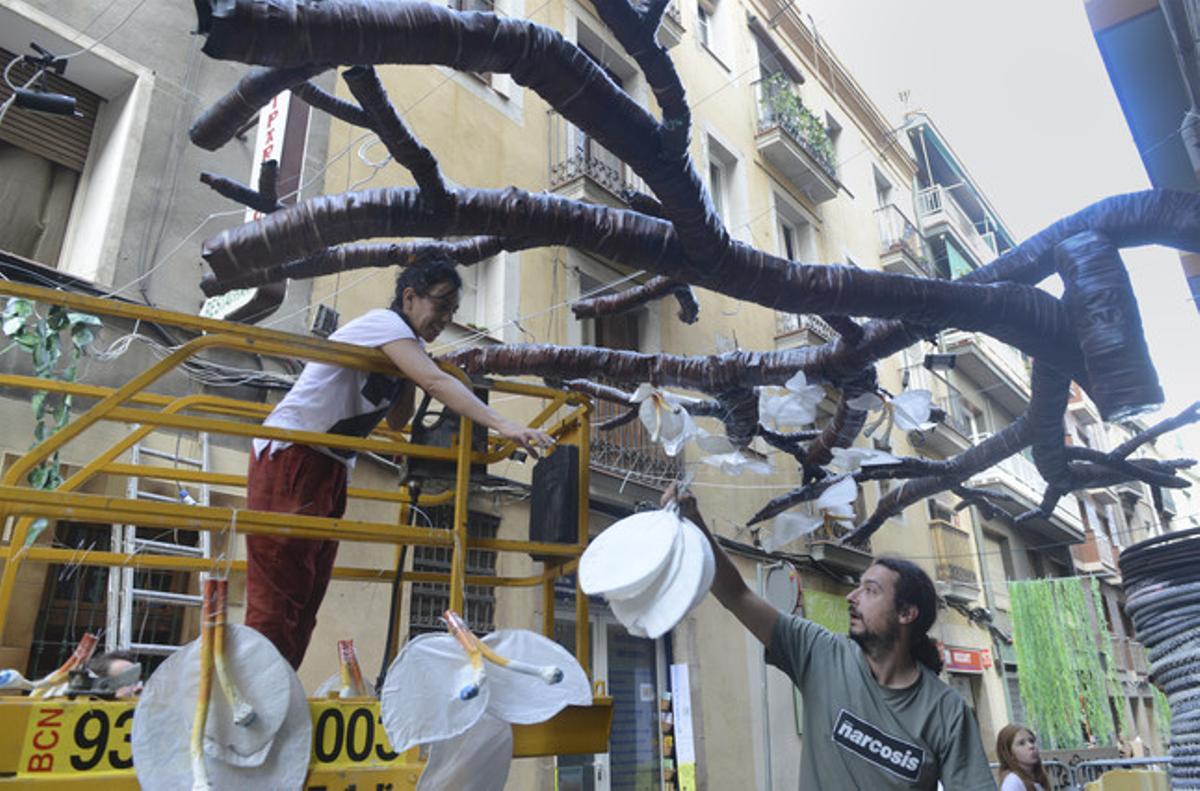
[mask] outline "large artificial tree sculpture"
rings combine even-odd
[[[1047,486],[1041,506],[1019,518],[1047,517],[1066,492],[1130,481],[1145,481],[1155,492],[1189,485],[1176,471],[1192,462],[1128,458],[1139,446],[1170,429],[1200,419],[1200,402],[1107,453],[1065,445],[1062,424],[1071,381],[1079,383],[1109,421],[1137,414],[1163,402],[1120,248],[1155,243],[1200,253],[1200,196],[1158,189],[1107,198],[1055,223],[981,268],[952,281],[789,261],[734,240],[722,224],[688,153],[691,119],[683,86],[667,53],[654,38],[668,1],[593,0],[603,21],[643,72],[661,111],[661,121],[639,106],[586,53],[550,28],[524,20],[402,0],[196,0],[205,54],[255,66],[190,129],[193,143],[213,151],[228,142],[275,94],[288,90],[321,111],[376,133],[396,162],[411,171],[416,187],[374,189],[322,196],[284,208],[270,189],[257,190],[208,174],[204,180],[223,194],[268,213],[261,219],[220,233],[203,244],[203,256],[212,270],[201,285],[207,294],[360,268],[410,265],[438,252],[468,266],[500,252],[564,245],[655,274],[647,283],[618,294],[580,301],[572,307],[578,318],[612,314],[667,296],[678,300],[681,321],[695,322],[698,312],[693,285],[785,312],[820,315],[840,336],[821,346],[769,352],[741,351],[695,358],[577,346],[511,345],[458,351],[449,358],[473,373],[539,375],[630,408],[614,425],[637,414],[643,383],[698,394],[669,407],[723,420],[728,448],[735,453],[758,437],[795,457],[804,472],[802,487],[763,506],[753,524],[815,499],[845,477],[901,480],[843,540],[860,543],[906,506],[946,489],[990,512],[999,494],[966,486],[969,477],[1028,447]],[[546,193],[450,187],[434,155],[414,138],[389,101],[373,67],[380,64],[439,65],[463,71],[507,74],[636,171],[654,194],[627,193],[628,209],[614,209]],[[836,474],[827,465],[869,426],[872,404],[890,418],[896,407],[877,398],[876,362],[950,328],[986,333],[1034,358],[1029,411],[985,441],[950,459],[896,458]],[[835,415],[822,430],[784,432],[761,416],[762,388],[794,383],[801,372],[806,385],[822,385],[838,396]],[[337,98],[312,84],[313,77],[338,66],[356,103]],[[1036,286],[1056,274],[1063,283],[1061,299]]]

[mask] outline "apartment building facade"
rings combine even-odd
[[[77,117],[34,112],[13,104],[0,123],[0,215],[0,270],[5,280],[142,303],[195,315],[200,309],[198,242],[207,235],[243,221],[244,209],[198,183],[202,170],[249,180],[256,139],[252,129],[218,153],[205,152],[190,144],[186,131],[198,112],[220,97],[240,75],[242,68],[206,59],[201,52],[191,3],[89,3],[0,1],[0,56],[15,86],[26,85],[36,70],[19,58],[37,54],[30,42],[65,60],[65,66],[32,86],[76,101]],[[17,598],[26,605],[14,616],[0,646],[0,665],[37,675],[59,666],[82,631],[104,631],[108,648],[137,642],[166,647],[192,638],[195,628],[195,607],[169,607],[145,598],[132,603],[125,630],[118,636],[107,570],[90,568],[68,573],[31,562],[19,575]],[[110,387],[124,384],[189,336],[113,319],[97,330],[93,356],[79,365],[79,381]],[[145,447],[179,458],[205,455],[209,472],[241,473],[245,471],[246,443],[186,434],[149,441]],[[218,379],[232,385],[255,368],[269,378],[286,370],[268,361],[264,371],[253,358],[233,355],[216,359],[215,378],[197,371],[170,374],[155,385],[158,392],[174,395],[225,391]],[[32,444],[35,424],[27,391],[6,390],[0,398],[0,415],[9,429],[1,442],[5,469]],[[60,546],[104,548],[119,540],[112,525],[62,521],[40,539]],[[124,430],[115,425],[85,434],[62,450],[64,477],[84,466]],[[196,593],[193,575],[137,573],[126,586],[169,595]],[[297,282],[273,319],[276,327],[304,333],[309,284]],[[305,129],[310,146],[321,151],[321,160],[297,165],[292,178],[281,181],[282,195],[299,189],[298,172],[316,173],[323,163],[327,122],[315,115]],[[0,360],[4,373],[31,374],[29,357],[12,348]],[[93,481],[93,490],[129,497],[129,481],[111,476]],[[268,391],[254,386],[237,392],[251,399],[265,398]],[[162,649],[146,655],[149,665],[162,659]],[[212,503],[229,502],[214,491]],[[12,94],[5,84],[1,103]]]
[[[658,34],[680,71],[693,113],[691,154],[732,236],[797,261],[846,264],[928,277],[958,277],[1015,242],[929,118],[885,119],[795,6],[782,0],[701,0],[673,5]],[[58,250],[6,243],[11,264],[69,287],[112,291],[190,313],[200,310],[198,240],[241,221],[241,211],[192,182],[201,169],[247,179],[255,155],[253,134],[213,155],[188,145],[185,130],[195,114],[233,84],[240,70],[199,56],[188,3],[175,0],[152,10],[117,4],[107,24],[55,3],[0,0],[0,47],[16,54],[30,37],[52,48],[92,47],[73,61],[66,76],[97,96],[95,125],[79,173]],[[710,788],[798,786],[802,704],[783,675],[764,666],[761,648],[710,597],[668,635],[654,642],[630,637],[600,600],[590,604],[593,679],[616,700],[616,723],[608,754],[518,760],[508,786],[515,789],[668,788],[660,707],[667,694],[689,696],[698,784]],[[1145,492],[1129,513],[1120,493],[1065,498],[1053,518],[1016,528],[1002,513],[987,518],[947,494],[910,508],[875,535],[869,552],[909,556],[929,571],[947,604],[934,631],[950,658],[946,679],[973,705],[988,749],[1001,725],[1020,716],[1005,581],[1088,572],[1088,540],[1106,573],[1099,535],[1131,536],[1147,519]],[[679,324],[672,305],[655,303],[621,316],[576,322],[568,305],[582,296],[629,288],[648,276],[567,247],[504,253],[464,271],[463,307],[433,351],[522,340],[701,355],[738,348],[768,350],[823,343],[835,332],[816,316],[797,316],[700,290],[701,321]],[[378,70],[393,102],[454,184],[546,190],[600,204],[622,206],[621,189],[643,186],[625,164],[504,75],[459,73],[439,68],[385,67]],[[592,436],[591,534],[647,503],[656,503],[664,486],[690,472],[703,509],[749,583],[775,597],[786,559],[797,567],[804,601],[790,606],[833,628],[844,628],[844,596],[872,556],[820,531],[770,556],[743,523],[769,498],[801,483],[798,470],[775,454],[772,475],[734,477],[701,463],[694,449],[668,458],[636,423]],[[1028,367],[1019,354],[985,337],[950,331],[933,347],[912,350],[880,366],[880,383],[891,392],[927,387],[948,416],[936,429],[892,439],[895,452],[950,457],[1009,423],[1029,403]],[[298,181],[306,195],[413,183],[369,134],[316,112],[294,126],[307,134]],[[335,639],[352,637],[371,673],[383,654],[387,586],[333,581],[300,679],[311,692],[336,670]],[[454,7],[495,12],[552,26],[587,52],[642,105],[656,112],[645,78],[584,0],[459,2]],[[320,315],[345,321],[388,302],[394,273],[367,269],[291,285],[270,326],[306,333]],[[499,478],[473,495],[471,528],[477,535],[514,537],[528,534],[530,466],[513,463],[488,471]],[[541,594],[471,590],[466,615],[475,628],[541,627]],[[56,570],[31,565],[22,581],[28,599],[60,610],[89,591],[93,624],[108,618],[101,571],[59,591]],[[67,642],[33,614],[24,627],[11,625],[0,665],[33,667]],[[971,481],[1036,505],[1042,490],[1032,461],[1017,456]],[[404,632],[436,630],[446,594],[436,586],[405,583]],[[471,572],[519,575],[541,568],[529,557],[477,552],[469,560]],[[391,556],[359,544],[343,546],[338,562],[390,572]],[[212,447],[210,469],[236,473],[244,469],[246,445],[233,442]],[[575,610],[564,586],[554,606],[558,637],[572,648]],[[398,482],[395,469],[365,460],[354,474],[368,486]],[[190,640],[195,620],[173,611],[160,639]],[[116,382],[145,361],[135,353],[96,375]],[[417,549],[408,566],[429,571],[445,566],[444,554]],[[0,408],[13,426],[28,420],[27,404],[5,397]],[[862,486],[857,511],[870,513],[887,484]],[[379,504],[352,503],[349,516],[387,518]],[[213,502],[241,504],[237,488],[212,487]],[[925,353],[955,356],[952,370],[925,367]],[[176,392],[199,390],[213,383],[179,378],[166,384]],[[84,443],[64,459],[81,466],[96,447]],[[1081,416],[1067,426],[1083,426],[1090,443],[1101,429]],[[25,449],[23,437],[4,439],[9,457]],[[183,450],[199,452],[200,437],[182,437]],[[110,342],[135,328],[113,327],[104,338]],[[127,482],[113,479],[107,490],[123,495]],[[348,95],[330,74],[321,85]],[[110,38],[90,44],[129,14]],[[445,513],[430,511],[430,523],[444,525]],[[158,449],[178,453],[178,443],[167,439]],[[251,397],[276,397],[260,385]],[[59,540],[93,540],[65,532]]]
[[[1180,511],[1169,492],[1164,497],[1165,509],[1155,507],[1148,486],[1136,483],[1075,493],[1062,498],[1051,517],[1015,522],[1015,517],[1038,508],[1045,485],[1028,450],[974,476],[968,483],[999,494],[993,514],[975,506],[960,510],[957,498],[930,502],[930,529],[937,538],[939,557],[937,579],[949,604],[970,608],[984,606],[991,617],[993,668],[972,682],[972,692],[989,698],[993,711],[1007,711],[1013,721],[1022,721],[1025,709],[1020,698],[1020,672],[1012,642],[1014,636],[1008,582],[1052,577],[1095,576],[1099,581],[1104,611],[1091,613],[1102,640],[1110,640],[1120,690],[1109,690],[1115,719],[1124,708],[1127,741],[1137,736],[1153,751],[1166,746],[1155,722],[1144,648],[1131,639],[1132,627],[1124,612],[1118,563],[1120,548],[1168,530],[1171,515]],[[910,380],[931,391],[947,417],[936,429],[911,437],[919,453],[940,457],[960,452],[1006,427],[1029,407],[1031,361],[1019,352],[976,333],[946,331],[923,359],[906,352],[903,366]],[[959,277],[1009,249],[1015,241],[934,122],[922,114],[909,115],[908,131],[922,168],[917,181],[917,217],[933,263],[933,277]],[[1064,426],[1065,443],[1107,452],[1145,427],[1146,423],[1106,424],[1079,385],[1073,383]],[[1152,444],[1134,455],[1159,455]]]

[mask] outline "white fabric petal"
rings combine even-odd
[[[653,386],[648,383],[644,383],[639,385],[631,397],[631,403],[642,403],[646,401],[654,391]]]
[[[484,637],[482,641],[503,657],[520,661],[539,667],[556,667],[564,673],[562,681],[550,685],[543,679],[487,662],[487,681],[485,685],[490,687],[488,713],[507,722],[519,724],[533,724],[548,720],[568,705],[588,706],[593,702],[591,685],[582,668],[572,654],[556,642],[529,630],[499,630]]]
[[[868,466],[881,465],[898,463],[901,461],[899,457],[885,451],[872,449],[864,449],[864,454],[861,458],[861,466]]]
[[[669,456],[676,456],[682,449],[700,430],[689,413],[681,407],[676,407],[678,413],[670,413],[664,409],[663,414],[664,419],[661,440],[664,452]]]
[[[923,424],[929,422],[931,413],[932,397],[930,391],[922,389],[903,392],[891,400],[895,411],[895,421],[897,426],[904,431],[919,430]]]
[[[846,519],[853,519],[855,515],[852,504],[839,504],[823,509],[823,511],[831,516]]]
[[[710,455],[701,458],[700,462],[719,468],[728,475],[739,475],[743,472],[749,472],[757,474],[771,474],[775,471],[769,460],[763,459],[756,459],[739,451],[731,453]]]
[[[673,441],[683,432],[684,426],[683,410],[676,407],[672,407],[664,401],[660,399],[657,404],[658,414],[658,432],[654,440],[664,442]]]
[[[485,714],[475,725],[459,736],[431,744],[428,759],[417,786],[417,791],[503,791],[511,767],[513,740],[511,724]]]
[[[781,396],[773,395],[764,390],[760,392],[759,402],[760,422],[769,429],[777,431],[784,431],[808,425],[814,422],[816,417],[816,407],[824,397],[824,391],[814,400],[811,393],[789,393]]]
[[[774,519],[772,532],[763,538],[762,543],[765,550],[769,552],[773,552],[805,535],[812,533],[823,524],[823,519],[806,513],[789,513],[778,514]]]
[[[640,402],[639,411],[639,418],[651,436],[652,441],[657,441],[660,428],[660,420],[655,398],[648,398]]]
[[[854,502],[857,497],[857,483],[850,477],[846,477],[824,490],[815,502],[814,507],[819,510],[830,510],[837,506]]]
[[[705,464],[724,470],[726,461],[738,455],[734,452],[725,454],[713,454],[702,457],[700,461]]]
[[[877,394],[868,392],[855,397],[846,402],[847,406],[853,409],[871,411],[877,411],[883,407],[884,402]]]
[[[899,463],[900,459],[892,454],[884,451],[866,448],[850,447],[852,448],[834,448],[831,452],[833,458],[829,466],[842,472],[851,473],[858,471],[861,467],[868,466]]]
[[[808,387],[806,375],[803,370],[800,370],[788,380],[785,382],[784,386],[788,391],[798,392]]]
[[[478,695],[468,700],[462,700],[459,695],[464,669],[469,666],[468,655],[453,636],[444,633],[418,635],[407,643],[389,668],[381,698],[381,712],[383,724],[395,751],[401,754],[415,745],[445,740],[460,735],[475,724],[487,708],[493,679],[486,677]],[[487,676],[491,676],[493,667],[486,667]]]
[[[742,459],[740,469],[744,472],[748,472],[753,474],[766,475],[775,474],[774,466],[768,458],[759,459],[742,454],[740,454]]]
[[[862,464],[861,449],[855,448],[832,448],[831,453],[832,459],[828,466],[841,472],[848,473],[852,473],[858,471]]]
[[[716,434],[710,433],[697,427],[696,443],[697,447],[702,451],[709,454],[721,454],[732,453],[737,450],[731,441],[724,434]]]

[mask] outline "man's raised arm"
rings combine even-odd
[[[686,490],[678,494],[674,485],[664,493],[662,500],[663,508],[672,501],[677,501],[680,514],[696,524],[705,534],[712,546],[716,563],[715,574],[711,591],[722,605],[765,646],[769,645],[774,627],[780,615],[779,611],[768,602],[751,591],[742,578],[728,555],[716,540],[700,515],[694,495]]]

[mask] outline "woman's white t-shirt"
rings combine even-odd
[[[1000,791],[1025,791],[1025,785],[1021,778],[1015,774],[1010,772],[1006,775],[1000,787]],[[1046,791],[1040,783],[1034,783],[1036,791]]]
[[[390,411],[402,388],[403,378],[316,362],[308,362],[291,389],[263,422],[265,426],[363,437],[368,436]],[[379,347],[396,340],[415,339],[424,350],[424,343],[399,314],[389,309],[375,309],[351,321],[330,335],[330,340],[367,347]],[[320,451],[341,460],[350,468],[354,467],[355,451],[341,448],[315,447]],[[254,439],[254,451],[257,456],[269,445],[271,455],[293,443],[281,440],[272,440]]]

